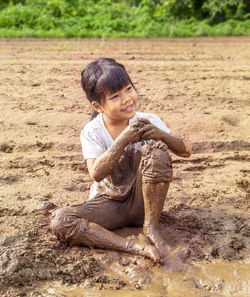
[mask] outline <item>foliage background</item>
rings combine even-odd
[[[0,0],[0,37],[160,37],[193,36],[238,35],[249,35],[250,31],[250,0],[127,0],[129,1],[119,0],[113,1],[105,0]]]

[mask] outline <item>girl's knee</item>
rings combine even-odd
[[[64,241],[67,241],[67,228],[65,222],[69,221],[68,220],[68,209],[66,206],[65,208],[61,208],[56,210],[52,213],[52,217],[51,221],[50,226],[51,231],[60,239]]]
[[[141,170],[142,176],[142,183],[146,183],[170,182],[173,176],[172,165],[172,160],[169,154],[167,145],[161,141],[158,141],[151,144],[146,143],[142,149]]]

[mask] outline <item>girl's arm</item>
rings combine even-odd
[[[178,137],[163,131],[162,132],[161,140],[168,145],[169,149],[175,154],[181,157],[190,157],[191,155],[191,148],[189,144],[183,139],[185,138]]]
[[[88,170],[90,175],[93,179],[94,180],[98,182],[102,180],[108,175],[109,175],[115,166],[118,162],[127,144],[125,137],[121,137],[119,136],[108,150],[102,154],[102,155],[95,159],[88,159],[87,162]]]
[[[98,182],[104,179],[108,175],[110,174],[118,162],[124,150],[128,144],[133,143],[140,141],[141,137],[145,130],[144,131],[145,120],[141,119],[138,119],[125,129],[116,139],[113,144],[109,147],[107,151],[106,151],[96,159],[88,159],[87,162],[88,170],[90,175],[94,180]]]
[[[168,133],[158,128],[152,124],[146,125],[148,127],[147,128],[146,132],[142,135],[142,139],[147,140],[152,139],[156,140],[160,140],[164,142],[174,154],[175,154],[182,157],[190,157],[191,155],[191,150],[190,145],[183,139],[185,138],[178,137]]]

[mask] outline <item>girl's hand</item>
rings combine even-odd
[[[164,142],[173,153],[179,156],[184,157],[190,157],[191,155],[191,148],[189,145],[183,138],[175,136],[169,133],[167,133],[162,130],[151,124],[149,124],[144,127],[144,132],[141,137],[142,140],[152,140],[158,141],[160,140]]]
[[[142,140],[156,140],[154,141],[162,140],[163,135],[163,131],[158,128],[152,124],[150,123],[146,125],[145,125],[143,129],[143,133],[141,137]]]
[[[127,139],[127,143],[130,144],[132,144],[138,142],[142,139],[142,136],[145,132],[145,127],[151,123],[146,119],[143,119],[139,118],[130,125],[123,131],[122,136]]]

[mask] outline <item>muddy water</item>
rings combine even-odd
[[[228,263],[230,262],[217,261],[217,262],[201,264],[190,268],[187,272],[181,273],[169,273],[158,267],[151,275],[152,279],[148,278],[141,279],[141,284],[134,285],[129,276],[119,276],[120,281],[128,284],[123,288],[116,287],[112,284],[101,284],[89,279],[80,285],[69,286],[54,282],[40,283],[39,290],[46,297],[60,296],[73,297],[80,297],[85,296],[89,297],[110,296],[108,297],[117,296],[121,297],[134,296],[148,296],[157,297],[161,296],[182,297],[182,296],[189,297],[202,297],[206,296],[209,297],[222,296],[227,297],[231,296],[244,297],[250,296],[250,279],[249,275],[250,269],[250,263],[237,261]],[[117,279],[118,274],[115,268],[115,264],[110,266],[109,276]]]

